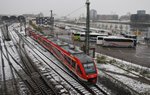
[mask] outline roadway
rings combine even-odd
[[[116,58],[130,62],[134,64],[136,64],[146,67],[150,68],[150,47],[149,47],[145,45],[137,45],[137,47],[135,48],[122,48],[106,47],[98,46],[94,43],[90,43],[90,44],[91,47],[95,47],[96,51],[96,52],[100,53]],[[81,47],[83,45],[83,41],[82,43],[80,42],[76,42],[78,41],[74,42],[75,44]],[[62,35],[61,38],[63,37]],[[67,38],[66,36],[65,38]]]
[[[120,59],[136,64],[143,66],[148,67],[150,68],[150,47],[141,45],[136,45],[138,46],[134,49],[130,48],[109,48],[111,47],[107,48],[107,47],[96,46],[96,52],[97,52],[110,56]]]
[[[90,44],[91,47],[95,47],[96,48],[96,52],[104,54],[110,56],[120,59],[130,62],[134,64],[136,64],[146,67],[150,68],[150,47],[146,45],[137,45],[136,48],[118,48],[106,47],[98,46],[94,43],[90,43]],[[74,43],[73,42],[70,35],[68,35],[69,33],[69,31],[56,28],[55,29],[54,33],[56,34],[57,33],[59,38],[64,40],[70,43]],[[80,46],[80,47],[83,46],[83,42],[75,41],[74,44]]]

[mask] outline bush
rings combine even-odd
[[[41,28],[37,26],[33,23],[31,22],[33,21],[29,21],[29,23],[35,30],[40,32],[43,33]]]
[[[106,58],[105,56],[97,56],[97,63],[102,63],[103,64],[107,63]]]
[[[147,69],[145,70],[141,70],[140,74],[143,75],[149,74],[148,70]]]
[[[118,62],[114,59],[111,59],[109,62],[110,64]]]

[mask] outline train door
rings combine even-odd
[[[82,73],[81,69],[79,65],[77,65],[76,68],[77,76],[78,74],[81,78],[82,77]]]
[[[63,62],[65,62],[69,69],[70,67],[72,70],[71,62],[70,58],[68,56],[64,54],[64,58]]]

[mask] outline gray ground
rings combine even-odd
[[[137,45],[136,48],[121,48],[105,47],[95,45],[95,43],[90,43],[91,48],[92,47],[95,47],[96,48],[96,52],[97,52],[111,56],[117,58],[130,62],[132,62],[132,63],[147,67],[149,67],[150,69],[150,46],[144,45]],[[66,41],[70,43],[72,43],[71,36],[69,35],[69,31],[56,28],[54,32],[56,34],[58,34],[58,37],[65,40]],[[82,46],[83,44],[83,42],[81,42],[75,41],[74,43],[79,46]]]

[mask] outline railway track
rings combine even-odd
[[[106,95],[107,95],[109,94],[104,92],[106,91],[103,92],[98,89],[102,89],[95,86],[95,88],[94,87],[90,87],[87,85],[83,83],[75,78],[69,73],[67,72],[69,71],[63,70],[65,69],[61,67],[57,64],[51,59],[44,54],[37,48],[32,44],[34,43],[31,43],[29,42],[31,41],[29,41],[18,33],[19,32],[15,31],[18,35],[19,36],[20,36],[23,41],[24,39],[24,42],[28,45],[32,51],[33,52],[34,51],[33,55],[38,55],[36,56],[41,57],[35,52],[39,51],[42,55],[51,61],[52,61],[52,63],[56,65],[58,68],[59,66],[59,70],[60,69],[64,72],[66,73],[72,78],[74,78],[75,81],[72,81],[73,79],[69,80],[71,81],[68,80],[67,79],[67,83],[70,82],[71,85],[72,83],[72,88],[73,86],[75,90],[75,87],[78,92],[78,89],[81,93],[80,94],[82,93],[82,95],[86,95],[84,94],[91,95],[89,94],[95,95],[99,95],[100,94],[101,95],[100,93],[101,91],[102,95]],[[32,49],[34,47],[37,51],[35,51]],[[46,63],[48,62],[45,62],[43,59],[42,61]],[[48,64],[46,64],[50,67],[52,67]],[[97,89],[96,91],[95,89],[96,87]],[[29,43],[31,44],[29,45]],[[65,79],[64,77],[63,79]]]
[[[70,85],[72,86],[70,87],[74,87],[72,88],[76,90],[74,91],[78,91],[76,92],[82,95],[86,95],[85,94],[89,95],[90,94],[89,91],[86,90],[85,87],[84,87],[79,83],[78,82],[74,77],[74,76],[71,75],[71,77],[70,74],[71,73],[69,73],[61,67],[59,65],[59,68],[57,68],[58,66],[57,62],[56,64],[55,62],[45,55],[44,56],[48,58],[48,60],[49,58],[51,62],[52,60],[52,64],[53,63],[56,65],[54,69],[53,66],[49,65],[49,61],[47,62],[40,57],[39,54],[35,54],[38,55],[40,58],[36,58],[39,59],[41,58],[42,60],[40,60],[48,64],[48,65],[52,70],[53,68],[53,72],[54,70],[60,77],[61,75],[61,79],[62,78]],[[68,76],[65,74],[61,72],[65,72],[66,73],[66,71],[69,75],[69,76]],[[34,51],[33,49],[31,52]],[[58,71],[56,70],[59,69]],[[67,77],[63,77],[66,76],[67,76]],[[34,53],[36,53],[35,51]]]
[[[143,79],[144,80],[150,83],[150,78],[146,77],[142,75],[137,74],[128,70],[124,68],[119,65],[115,64],[110,64],[112,65],[119,68],[123,70],[136,76]]]
[[[96,84],[94,85],[89,87],[95,92],[96,95],[110,95],[110,93],[109,93],[100,86],[101,85]]]
[[[26,76],[26,80],[25,78],[20,75],[18,76],[22,77],[23,78],[21,78],[23,82],[26,82],[27,87],[31,89],[30,90],[33,90],[31,92],[33,93],[31,94],[42,95],[47,95],[52,94],[52,92],[55,93],[52,91],[50,92],[51,91],[48,92],[48,90],[49,89],[50,90],[50,89],[48,85],[46,83],[45,85],[43,81],[40,77],[39,79],[41,80],[38,80],[38,78],[35,78],[35,79],[31,76]],[[11,53],[11,52],[8,51],[6,45],[4,44],[4,49],[5,47],[6,53],[5,51],[6,54],[3,53],[4,56],[5,54],[5,56],[9,63],[11,63],[10,65],[13,66],[14,63],[12,63],[9,61],[9,59],[8,55],[12,57],[15,62],[17,62],[17,61],[13,56]],[[3,41],[3,43],[6,43],[4,41]],[[27,59],[29,60],[28,57]],[[19,64],[21,63],[16,63]],[[44,88],[48,88],[48,89],[47,89]],[[37,89],[36,91],[34,90]],[[16,71],[17,73],[17,70]],[[38,83],[40,84],[37,84]]]
[[[102,89],[104,88],[97,84],[95,85],[89,86],[89,87],[94,93],[91,94],[102,95],[109,95],[110,91],[109,93],[104,89]],[[38,47],[43,50],[45,51],[47,50],[42,49],[44,48],[38,45],[37,44],[39,44],[32,39],[30,38],[28,39],[32,40],[32,44],[33,42],[36,46],[37,45],[37,47]],[[74,83],[73,82],[73,84],[74,84]],[[76,85],[76,84],[75,83],[75,85]],[[78,88],[78,85],[77,86]],[[82,90],[82,89],[81,88],[81,90]]]
[[[108,79],[113,83],[117,84],[118,86],[122,87],[126,90],[130,92],[130,95],[141,95],[141,94],[132,88],[120,81],[115,78],[106,72],[101,70],[100,68],[99,71],[100,73],[106,75],[104,77]]]
[[[2,72],[5,74],[3,74],[6,78],[7,76],[7,82],[5,78],[4,86],[5,84],[4,88],[4,91],[2,91],[2,95],[20,95],[20,93],[17,85],[18,79],[19,78],[15,76],[14,73],[17,74],[19,75],[17,76],[20,76],[18,72],[17,73],[18,68],[17,70],[15,66],[14,65],[14,61],[13,63],[11,59],[16,56],[14,56],[15,54],[14,52],[11,47],[8,47],[9,43],[8,41],[5,41],[5,39],[3,35],[3,33],[1,33],[1,38],[0,36],[1,40],[0,38],[1,42],[0,40],[1,43],[0,42],[1,53],[2,60],[3,62],[1,63],[5,64],[5,65],[7,72]],[[9,50],[12,50],[13,52],[13,54],[11,51],[11,54]],[[9,80],[12,84],[12,85],[9,84]],[[8,76],[10,77],[8,81]],[[8,74],[11,73],[11,76]],[[9,66],[10,68],[7,67]],[[1,44],[2,43],[2,46]],[[11,70],[8,70],[9,69]],[[11,90],[12,89],[14,90]]]
[[[118,80],[107,74],[107,72],[102,71],[99,69],[101,72],[105,72],[104,73],[108,79],[110,79],[114,80],[113,83],[115,83],[119,85],[121,88],[121,85],[133,95],[140,95],[142,94],[138,92],[131,87]],[[125,68],[123,68],[120,66],[116,64],[110,64],[123,70],[124,70],[124,71],[129,73],[133,75],[143,79],[145,83],[146,82],[149,83],[150,81],[150,79],[146,77],[135,73],[130,71]],[[73,43],[71,41],[61,38],[59,39],[66,41],[70,43]],[[82,44],[81,41],[80,44]],[[79,46],[80,46],[80,45],[79,44]]]
[[[50,85],[47,85],[47,80],[44,80],[43,75],[42,76],[40,72],[33,72],[34,70],[29,70],[32,71],[31,75],[33,77],[36,83],[38,83],[39,87],[41,88],[41,90],[43,90],[44,92],[46,92],[47,95],[50,91],[48,91],[49,90],[52,89],[53,91],[52,92],[55,92],[53,94],[55,93],[56,95],[57,91],[55,91],[52,89],[53,87],[50,86]],[[25,58],[26,57],[26,59],[25,60],[22,60],[26,63],[28,62],[31,63],[32,65],[33,63],[30,57],[27,54],[25,50],[23,50],[23,47],[19,49],[22,50],[22,54],[25,54],[25,55],[23,55],[23,58]],[[38,90],[35,84],[32,83],[32,82],[29,83],[31,86],[33,86],[34,88]],[[36,68],[33,66],[33,67],[29,66],[30,68],[32,68],[32,69],[36,69],[37,67]],[[30,79],[27,80],[32,81]],[[38,71],[38,70],[35,70],[35,71]],[[27,60],[27,62],[25,62]],[[37,76],[39,76],[38,78]],[[43,82],[42,84],[41,82]],[[18,48],[19,48],[19,45]],[[39,92],[36,92],[39,93]],[[36,74],[34,75],[34,74]],[[35,76],[35,75],[37,75]],[[21,53],[21,52],[20,52]],[[34,68],[33,68],[34,67]],[[34,77],[35,77],[35,78]],[[48,92],[48,93],[47,92]],[[52,93],[51,94],[52,94]]]
[[[96,85],[88,86],[89,88],[87,89],[91,88],[89,89],[93,91],[92,94],[101,95],[109,95],[109,93],[100,86],[97,84]],[[36,44],[38,44],[37,42]],[[40,48],[41,48],[41,47],[40,46]],[[94,93],[93,94],[93,92],[94,92]]]
[[[113,83],[119,84],[118,85],[119,87],[123,87],[124,88],[132,94],[135,95],[133,94],[142,95],[140,94],[146,95],[144,94],[148,95],[147,94],[146,90],[145,92],[139,89],[140,90],[136,89],[139,87],[133,87],[131,84],[135,81],[134,85],[135,84],[138,83],[142,85],[143,84],[150,85],[150,79],[144,76],[139,74],[134,71],[135,72],[129,71],[133,69],[129,69],[128,69],[128,65],[126,66],[120,62],[116,62],[112,63],[114,62],[110,63],[108,61],[107,65],[108,63],[113,69],[115,66],[115,70],[117,71],[112,71],[108,69],[104,70],[106,69],[100,69],[99,67],[99,69],[102,73],[103,71],[106,76],[107,76],[107,80],[108,78],[114,80]],[[120,76],[125,76],[123,77],[128,78],[124,80],[126,81],[124,81],[119,79]],[[115,77],[111,74],[109,73],[113,73],[117,75],[121,75],[118,77],[117,76]],[[126,83],[127,79],[130,81],[131,80],[132,82],[132,78],[133,78],[133,82],[129,83],[131,82],[127,82]],[[143,89],[142,87],[141,85],[141,89]],[[130,65],[129,67],[130,68]]]
[[[2,69],[2,75],[1,75],[3,78],[3,85],[1,84],[2,87],[1,90],[2,91],[1,94],[8,94],[7,86],[6,85],[6,79],[5,70],[5,66],[4,62],[5,64],[3,53],[2,44],[1,46],[2,41],[1,43],[2,40],[0,38],[0,49],[1,55]],[[2,82],[2,78],[0,81]],[[1,37],[2,39],[2,36]]]
[[[83,91],[83,88],[81,88],[83,86],[79,87],[80,85],[77,82],[73,81],[73,79],[70,79],[70,81],[69,80],[66,81],[73,87],[73,86],[76,91],[78,91],[79,94],[84,95],[83,93],[85,93],[85,92],[82,92],[80,90],[82,90]],[[51,67],[51,69],[53,69],[54,71],[57,71],[55,69]],[[73,85],[73,83],[77,83]],[[74,85],[78,86],[78,87],[76,87]],[[61,74],[58,75],[61,76]],[[77,89],[80,89],[80,90]],[[58,73],[57,73],[58,74]],[[46,75],[47,76],[47,75]],[[63,78],[63,77],[62,77]],[[65,79],[65,78],[64,78]],[[69,78],[68,78],[69,79]],[[79,88],[78,87],[79,87]],[[84,90],[85,91],[85,90]]]

